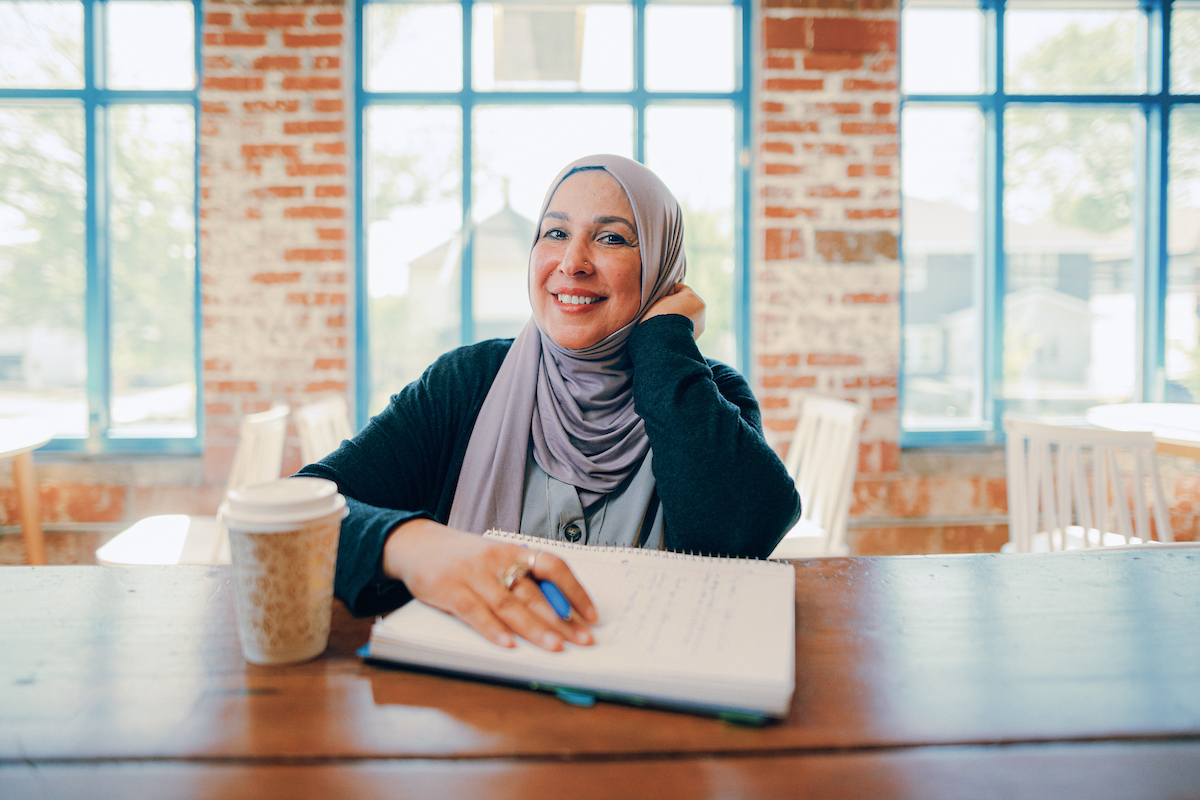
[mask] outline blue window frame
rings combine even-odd
[[[1200,174],[1196,160],[1200,139],[1200,5],[1192,0],[907,0],[902,13],[903,324],[902,445],[1000,442],[1000,419],[1006,412],[1075,419],[1091,404],[1141,401],[1196,402],[1200,399]]]
[[[748,364],[749,189],[751,9],[747,0],[696,0],[686,5],[635,0],[580,0],[579,4],[462,0],[411,2],[361,2],[357,3],[357,158],[359,182],[357,300],[357,405],[361,424],[444,350],[487,338],[513,335],[528,316],[525,272],[534,216],[551,177],[570,159],[593,152],[614,152],[636,158],[657,171],[681,199],[689,232],[689,280],[709,303],[708,327],[699,345],[708,355],[743,366]],[[710,38],[703,46],[681,46],[680,25]]]
[[[59,435],[46,448],[72,452],[199,452],[201,427],[199,335],[197,158],[200,58],[200,0],[3,0],[5,65],[0,70],[0,246],[0,278],[8,305],[0,305],[0,414],[40,414],[54,424]]]

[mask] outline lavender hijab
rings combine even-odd
[[[642,164],[616,155],[596,155],[579,159],[562,170],[552,183],[543,202],[534,239],[536,245],[542,220],[558,186],[575,170],[602,168],[621,184],[633,208],[641,258],[641,305],[636,317],[627,325],[590,347],[572,351],[557,344],[530,319],[515,340],[488,393],[471,434],[448,523],[452,527],[477,533],[493,527],[516,532],[521,520],[526,459],[531,447],[537,464],[550,476],[596,495],[612,492],[640,465],[650,446],[642,420],[634,411],[632,367],[625,342],[646,311],[684,278],[683,225],[678,202],[659,178]]]

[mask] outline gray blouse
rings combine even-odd
[[[653,452],[649,450],[640,465],[613,491],[607,494],[597,494],[585,491],[551,477],[536,463],[531,451],[526,460],[525,485],[519,530],[526,535],[591,545],[628,546],[663,549],[663,518],[651,466]]]

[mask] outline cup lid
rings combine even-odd
[[[325,479],[313,477],[293,477],[244,487],[230,491],[221,509],[221,516],[238,522],[270,524],[300,522],[315,519],[337,512],[345,507],[345,498],[338,493],[336,483]]]

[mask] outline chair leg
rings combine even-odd
[[[32,454],[24,453],[13,458],[13,477],[18,497],[22,531],[26,547],[28,560],[31,565],[46,565],[46,559],[44,538],[41,523],[40,505],[34,472]]]

